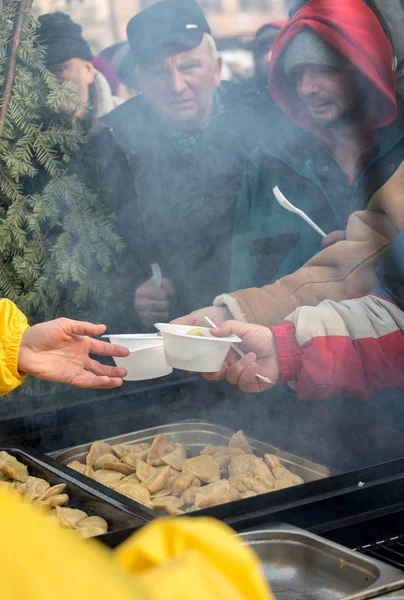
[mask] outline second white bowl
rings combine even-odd
[[[236,336],[232,336],[228,338],[217,338],[211,335],[209,328],[170,324],[158,323],[154,325],[162,334],[167,364],[172,367],[188,371],[203,372],[216,372],[220,370],[232,343],[239,343],[242,341]],[[187,335],[192,329],[201,329],[205,337]]]

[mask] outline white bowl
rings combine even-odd
[[[104,335],[101,337],[109,339],[111,343],[124,346],[130,350],[136,350],[148,348],[156,346],[161,346],[163,343],[161,336],[154,334],[124,334]]]
[[[114,357],[115,362],[118,367],[122,367],[127,370],[127,374],[124,378],[125,381],[140,381],[153,379],[169,375],[173,371],[172,367],[167,365],[164,350],[162,342],[159,346],[150,347],[137,350],[131,350],[130,355],[122,358]]]
[[[167,364],[172,367],[188,371],[203,372],[216,372],[220,370],[232,343],[239,343],[242,341],[236,336],[232,336],[228,338],[217,338],[211,335],[209,328],[170,324],[158,323],[154,325],[162,334]],[[186,334],[193,329],[201,329],[206,337],[192,336]]]

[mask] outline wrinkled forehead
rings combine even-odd
[[[149,68],[153,69],[170,66],[168,65],[173,64],[179,66],[191,62],[197,61],[206,62],[211,58],[211,52],[208,41],[205,37],[199,46],[189,49],[183,46],[174,44],[166,47],[164,55],[155,59]]]

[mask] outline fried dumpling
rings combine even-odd
[[[241,455],[233,457],[229,465],[228,470],[230,477],[233,477],[239,475],[249,475],[263,478],[267,483],[267,488],[273,488],[274,484],[274,476],[269,468],[262,459],[252,454]]]
[[[142,485],[146,487],[151,493],[158,491],[166,486],[169,478],[170,472],[170,466],[166,466],[158,469],[146,479],[142,481]]]
[[[171,485],[173,495],[179,496],[190,486],[194,479],[194,475],[189,472],[183,472],[178,475],[173,481]]]
[[[1,473],[10,479],[18,481],[23,483],[27,481],[28,475],[28,470],[26,466],[18,461],[15,457],[9,454],[5,451],[0,451],[0,473]]]
[[[234,455],[235,456],[245,454],[244,450],[240,448],[236,447],[232,448],[225,446],[208,446],[202,450],[200,454],[205,454],[213,456],[218,463],[219,467],[221,471],[227,469],[230,462]]]
[[[123,473],[115,471],[101,469],[94,472],[93,477],[94,480],[108,487],[117,483],[122,480],[125,476]]]
[[[230,491],[229,482],[226,480],[221,480],[198,489],[195,496],[195,506],[196,510],[215,506],[232,501],[232,497]]]
[[[250,455],[244,454],[245,455],[236,456],[232,458],[228,468],[228,471],[231,478],[238,475],[249,474],[251,469],[250,460]]]
[[[120,482],[121,483],[140,483],[140,481],[136,474],[134,473],[123,478]]]
[[[187,454],[185,448],[181,446],[176,448],[172,451],[162,457],[163,462],[168,465],[179,471],[181,471],[187,459]]]
[[[235,489],[239,494],[243,494],[250,491],[254,492],[257,494],[266,493],[274,489],[274,483],[266,480],[259,476],[254,476],[248,473],[244,473],[234,476],[230,477],[228,481],[231,488]]]
[[[66,484],[58,484],[51,487],[50,487],[48,483],[48,487],[44,489],[44,490],[40,497],[38,497],[38,502],[40,502],[56,496],[61,494],[64,492],[66,488]]]
[[[271,454],[265,454],[264,459],[264,460],[268,467],[272,470],[273,468],[281,466],[281,463],[279,457],[275,455]]]
[[[195,502],[195,497],[199,487],[191,486],[190,486],[181,494],[181,498],[186,505],[193,505]]]
[[[114,453],[122,460],[124,456],[130,454],[134,455],[138,455],[145,452],[147,453],[151,446],[151,444],[147,443],[138,443],[136,444],[128,444],[116,445],[112,446]]]
[[[148,478],[155,473],[156,470],[157,469],[144,461],[142,459],[138,458],[137,460],[136,458],[136,474],[138,478],[142,481]]]
[[[107,461],[102,461],[101,466],[102,464],[102,470],[111,471],[115,471],[124,475],[129,475],[135,473],[135,468],[132,467],[122,462],[117,459],[116,461],[106,460]]]
[[[148,454],[148,450],[144,450],[137,453],[129,453],[125,454],[121,457],[121,461],[126,464],[134,468],[136,468],[136,463],[137,459],[142,459],[140,460],[146,461]]]
[[[172,495],[172,493],[171,488],[164,488],[160,490],[151,494],[151,498],[152,500],[154,499]]]
[[[137,483],[127,482],[120,482],[113,487],[114,490],[132,499],[147,507],[152,508],[150,493],[148,489],[142,485]]]
[[[171,442],[165,434],[158,434],[154,440],[148,454],[147,459],[147,463],[153,466],[160,466],[164,464],[162,457],[172,452],[176,448],[175,444]]]
[[[206,455],[202,455],[197,457],[191,458],[186,461],[183,468],[183,472],[187,472],[198,478],[200,480],[206,483],[213,483],[220,480],[220,470],[217,461],[212,456]]]
[[[65,507],[55,507],[56,515],[61,525],[74,529],[78,524],[82,520],[88,516],[84,511],[78,509],[74,509]]]
[[[270,468],[273,475],[275,479],[275,489],[280,489],[291,486],[298,485],[305,481],[299,476],[293,473],[281,464],[280,459],[274,455],[266,454],[264,458],[266,465]],[[279,480],[282,480],[282,485],[280,488]],[[285,485],[287,481],[290,481],[289,485]]]
[[[69,500],[69,496],[66,494],[59,494],[50,497],[44,500],[38,501],[36,502],[40,505],[46,506],[49,508],[63,507],[67,504]]]
[[[230,448],[241,448],[245,452],[248,454],[253,454],[253,451],[247,439],[244,435],[242,430],[240,430],[234,434],[233,435],[230,440],[229,445]]]
[[[93,537],[107,533],[108,529],[108,523],[102,518],[98,516],[88,516],[79,522],[76,527],[76,530],[82,538],[88,538]]]
[[[42,478],[38,478],[30,476],[29,475],[25,483],[16,482],[16,489],[20,489],[23,493],[26,499],[31,502],[37,499],[45,492],[50,488],[50,484]]]
[[[211,445],[207,445],[200,453],[201,455],[206,454],[210,455],[215,456],[222,453],[229,454],[233,456],[240,455],[245,453],[243,449],[236,447],[232,447],[217,445],[219,446]]]
[[[115,459],[119,460],[113,452],[111,446],[105,442],[94,442],[91,446],[88,454],[86,458],[86,465],[90,467],[95,470],[102,468],[102,462],[109,459]]]
[[[166,497],[158,498],[153,501],[153,507],[158,510],[160,510],[171,516],[177,516],[184,513],[180,510],[184,503],[183,503],[182,499],[172,496],[168,496]]]
[[[75,460],[67,464],[68,467],[82,474],[85,474],[86,465]]]

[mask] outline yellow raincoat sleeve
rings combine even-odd
[[[130,538],[116,550],[116,558],[145,585],[154,600],[242,600],[275,600],[263,576],[258,558],[252,550],[241,543],[232,530],[220,522],[209,518],[181,518],[177,519],[158,519]]]
[[[22,383],[25,379],[26,375],[18,371],[18,358],[22,335],[29,326],[25,315],[10,301],[6,299],[0,299],[0,396],[6,394],[14,389]]]
[[[73,598],[91,600],[270,600],[274,600],[261,574],[259,564],[254,554],[233,537],[233,532],[225,526],[210,519],[167,519],[157,520],[132,537],[113,553],[94,540],[80,540],[75,533],[64,529],[21,500],[15,493],[0,491],[0,562],[3,566],[1,580],[1,600],[69,600]]]

